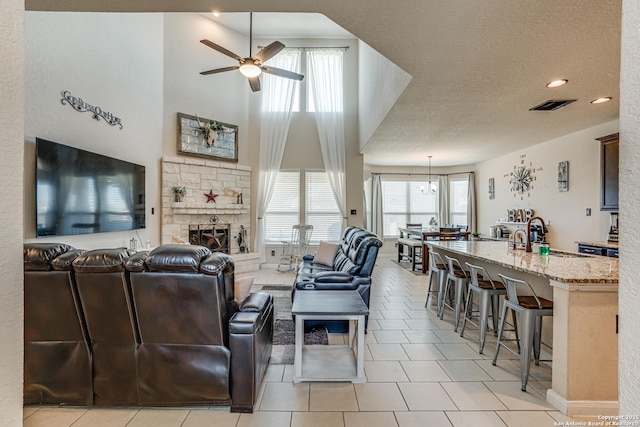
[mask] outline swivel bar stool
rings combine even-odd
[[[507,298],[504,303],[501,317],[496,350],[492,364],[495,366],[501,345],[513,354],[518,355],[514,351],[505,345],[502,338],[508,308],[520,314],[520,328],[519,351],[521,374],[521,390],[525,392],[529,376],[532,350],[536,366],[540,360],[540,350],[541,342],[542,322],[543,316],[553,316],[553,302],[537,296],[529,283],[499,274],[507,290]],[[518,286],[527,288],[532,295],[518,295]]]
[[[483,355],[483,350],[486,338],[490,304],[493,323],[493,330],[497,335],[498,327],[498,315],[500,299],[501,294],[506,296],[507,291],[501,282],[494,282],[484,268],[480,266],[465,263],[469,270],[471,277],[465,305],[465,313],[462,324],[460,336],[464,336],[465,327],[467,322],[476,325],[479,329],[479,353]],[[474,294],[478,294],[479,298],[478,307],[478,324],[474,323],[472,319],[474,313],[473,308],[473,304]],[[512,311],[513,317],[515,326],[515,312]]]
[[[447,275],[448,269],[440,254],[436,253],[430,248],[428,252],[429,254],[429,275],[427,296],[425,304],[425,307],[427,307],[431,294],[436,292],[437,298],[436,312],[439,316],[442,303],[444,291],[446,275]],[[433,286],[434,278],[436,279],[436,287],[434,290]]]
[[[470,274],[465,270],[457,259],[445,255],[445,259],[447,260],[448,270],[443,302],[440,314],[440,319],[442,319],[444,315],[444,308],[448,307],[454,310],[454,332],[457,332],[460,318],[460,314],[464,301],[464,296],[467,286],[470,281]],[[451,301],[447,302],[447,298],[449,298],[452,290],[451,285],[455,284],[454,296],[455,300],[454,305],[451,307]]]

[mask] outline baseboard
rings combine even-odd
[[[619,408],[619,401],[601,401],[579,400],[568,401],[563,397],[552,389],[548,389],[546,398],[549,403],[564,414],[569,416],[588,415],[617,415]]]

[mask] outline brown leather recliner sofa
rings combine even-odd
[[[83,252],[64,244],[26,244],[23,251],[24,273],[24,380],[23,391],[25,404],[36,403],[82,405],[92,405],[93,399],[92,356],[82,308],[79,302],[75,280],[71,264],[75,258]]]
[[[203,404],[231,404],[231,412],[252,412],[271,352],[273,328],[273,300],[270,294],[257,292],[239,304],[234,297],[234,266],[232,258],[225,254],[210,252],[206,247],[187,245],[163,245],[150,252],[131,253],[124,248],[89,251],[78,255],[73,261],[70,281],[76,289],[80,325],[85,325],[86,346],[90,354],[92,400],[73,404],[164,406]],[[25,403],[54,402],[46,398],[27,400],[27,386],[25,382]],[[26,252],[35,250],[32,245],[25,245],[25,285],[27,273]],[[37,278],[44,283],[49,281],[45,273]],[[75,363],[75,368],[82,372],[82,364]],[[59,398],[55,403],[72,403]],[[25,378],[30,367],[25,363]],[[37,362],[29,366],[37,368]]]

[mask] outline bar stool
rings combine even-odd
[[[454,332],[457,332],[459,323],[461,310],[464,300],[464,296],[467,286],[470,281],[470,274],[465,270],[457,259],[445,255],[445,259],[447,260],[448,270],[445,289],[443,298],[443,302],[440,314],[440,319],[442,319],[444,315],[444,310],[446,306],[454,310]],[[451,302],[447,303],[447,300],[452,290],[451,286],[452,282],[455,286],[454,294],[455,300],[454,306],[451,306]]]
[[[529,283],[499,274],[507,290],[507,297],[503,306],[496,349],[492,364],[495,366],[501,345],[513,354],[518,355],[514,351],[505,345],[502,338],[506,316],[506,311],[509,309],[520,314],[520,321],[521,327],[519,345],[519,354],[521,367],[521,390],[525,392],[529,376],[532,350],[536,365],[539,365],[541,343],[542,321],[543,316],[553,316],[553,302],[537,296]],[[518,295],[518,286],[527,288],[532,295]]]
[[[483,354],[483,350],[486,338],[488,327],[489,305],[492,309],[493,330],[497,335],[498,327],[498,315],[500,295],[507,295],[507,291],[501,282],[495,283],[484,268],[480,266],[465,263],[469,270],[471,277],[465,305],[465,313],[462,324],[460,336],[463,337],[467,321],[479,328],[479,354]],[[478,306],[478,324],[474,323],[472,319],[474,313],[473,308],[473,302],[474,294],[478,294],[479,299]],[[512,312],[514,325],[515,325],[515,312]]]
[[[436,253],[430,248],[428,252],[429,254],[429,275],[427,297],[426,296],[425,308],[428,304],[430,295],[433,293],[437,293],[437,300],[436,313],[440,313],[444,291],[446,275],[447,275],[448,269],[440,254]],[[437,289],[433,289],[434,278],[436,279]]]

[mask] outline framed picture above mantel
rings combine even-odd
[[[181,154],[231,162],[238,162],[238,126],[197,116],[177,113],[178,126],[177,127],[177,152]]]

